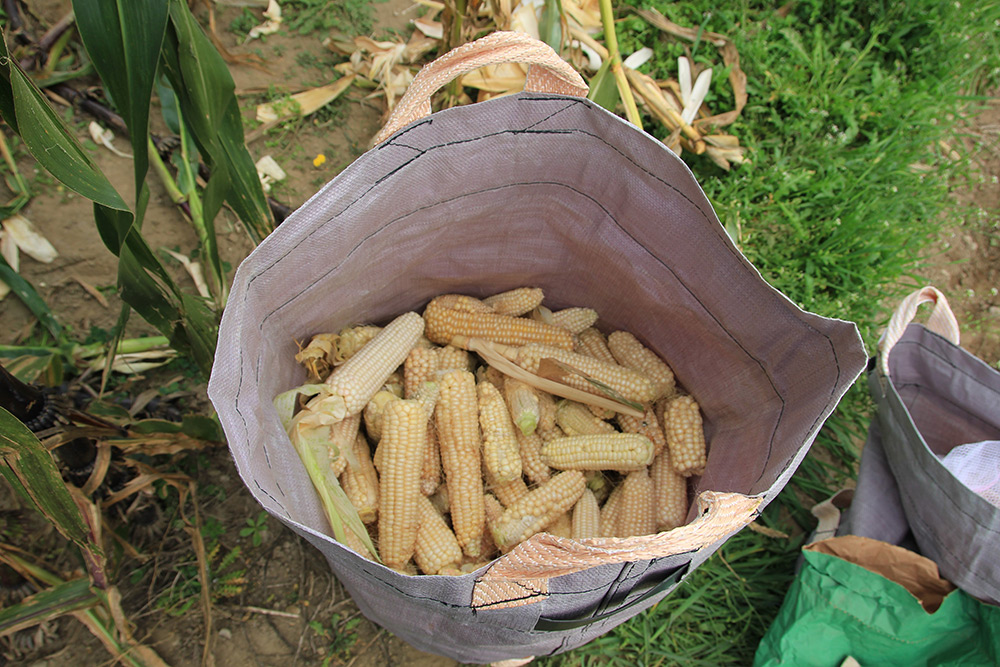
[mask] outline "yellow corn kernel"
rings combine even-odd
[[[446,295],[434,299],[428,304],[424,312],[424,318],[426,322],[426,335],[432,342],[444,345],[450,344],[456,336],[474,337],[509,345],[519,346],[531,342],[540,342],[568,350],[572,348],[572,336],[567,331],[553,325],[549,325],[525,318],[497,314],[493,312],[478,312],[450,307],[456,295]]]
[[[420,474],[426,440],[426,426],[427,414],[419,402],[408,400],[389,402],[384,413],[383,434],[379,447],[382,451],[381,493],[379,519],[379,547],[383,560],[389,568],[402,569],[414,553],[419,521]]]
[[[423,320],[417,313],[409,312],[398,317],[380,331],[354,355],[332,373],[326,382],[326,389],[332,396],[341,398],[347,415],[359,413],[390,376],[403,362],[420,337],[424,325]]]
[[[358,433],[353,448],[353,461],[349,461],[347,466],[340,478],[341,485],[348,498],[357,510],[359,517],[363,523],[372,523],[377,519],[380,499],[380,488],[378,476],[374,467],[369,446],[364,434]]]
[[[703,427],[703,422],[697,402],[691,396],[679,396],[668,403],[664,415],[664,429],[673,466],[675,471],[685,476],[699,475],[703,473],[706,463],[706,445]]]
[[[640,418],[620,413],[616,413],[616,419],[622,431],[628,433],[639,433],[646,436],[654,443],[654,457],[660,454],[666,445],[666,438],[662,427],[657,418],[656,412],[653,406],[646,406],[644,417]]]
[[[469,351],[450,345],[446,345],[439,349],[438,373],[454,370],[461,370],[472,371],[474,366],[472,356]]]
[[[598,359],[610,364],[618,364],[608,347],[606,337],[596,328],[590,327],[577,334],[575,338],[574,351],[580,354]]]
[[[479,426],[476,387],[474,375],[467,371],[451,371],[439,378],[440,393],[435,413],[442,467],[448,487],[452,523],[463,552],[473,558],[478,557],[485,520],[484,514],[481,454],[482,444]]]
[[[520,380],[505,376],[502,387],[505,401],[513,421],[520,432],[526,435],[534,432],[537,427],[540,415],[539,399],[537,390]]]
[[[647,469],[643,468],[629,473],[621,483],[622,493],[618,518],[617,533],[624,537],[630,537],[650,534],[656,532],[656,518],[654,502],[654,486]]]
[[[624,366],[642,373],[653,380],[655,387],[655,398],[660,398],[672,394],[675,387],[675,377],[673,372],[667,364],[654,352],[646,347],[631,333],[624,331],[616,331],[608,336],[608,347],[617,361]]]
[[[417,388],[425,382],[434,381],[438,368],[439,348],[430,348],[414,347],[408,355],[404,363],[404,389],[403,394],[405,398],[412,398]]]
[[[539,484],[549,480],[551,474],[549,468],[541,458],[541,449],[543,442],[541,436],[536,432],[525,435],[515,430],[519,448],[519,452],[523,472],[532,483]]]
[[[572,511],[571,538],[576,539],[600,538],[600,509],[595,494],[587,487],[575,505]]]
[[[418,500],[419,520],[414,557],[415,562],[424,574],[438,574],[447,568],[457,569],[462,561],[462,551],[454,534],[442,516],[427,497],[421,496]]]
[[[425,455],[421,471],[421,478],[420,485],[422,495],[429,496],[433,495],[441,484],[441,469],[440,448],[436,428],[432,420],[428,420],[427,429],[427,445],[425,449]]]
[[[520,478],[522,471],[519,449],[514,426],[500,391],[490,382],[480,382],[477,387],[479,410],[479,417],[483,446],[482,452],[484,468],[496,482],[502,484]]]
[[[655,500],[657,530],[669,530],[685,524],[689,506],[687,490],[687,478],[674,471],[670,458],[669,449],[665,449],[655,457],[650,469],[650,476],[653,480]]]
[[[586,405],[565,399],[557,403],[556,414],[556,422],[566,435],[594,435],[617,432],[613,425],[595,416]]]
[[[542,290],[538,288],[521,287],[484,298],[482,302],[499,314],[513,316],[519,316],[530,312],[540,305],[544,297]]]
[[[331,468],[337,477],[343,473],[351,456],[350,451],[359,432],[361,420],[361,414],[349,416],[338,422],[331,424],[329,428],[329,449]]]
[[[572,334],[578,334],[587,329],[592,328],[598,318],[598,314],[596,310],[588,308],[574,307],[564,309],[552,312],[552,323],[562,328],[567,330]]]
[[[382,419],[385,407],[389,401],[396,401],[401,399],[391,392],[383,389],[378,391],[366,405],[362,413],[364,423],[368,437],[376,443],[380,440],[381,436]]]
[[[648,466],[653,460],[653,443],[646,437],[639,434],[609,433],[610,434],[568,436],[557,438],[543,444],[541,451],[542,460],[551,467],[561,470],[605,470],[628,471],[637,470]]]
[[[569,368],[572,372],[562,372],[560,381],[589,393],[601,396],[607,395],[579,373],[605,384],[624,399],[644,403],[652,401],[655,396],[655,389],[652,381],[643,374],[616,364],[610,364],[594,358],[546,345],[536,344],[524,344],[517,353],[517,363],[524,369],[537,374],[543,359],[551,359]]]
[[[601,509],[600,522],[600,532],[602,537],[618,537],[622,536],[618,532],[618,522],[620,514],[622,491],[622,485],[618,484],[611,492]]]
[[[340,365],[350,358],[367,343],[380,331],[381,327],[370,325],[359,325],[342,329],[336,337],[336,344],[333,355],[334,365]]]
[[[544,527],[545,531],[554,536],[566,538],[572,538],[572,522],[571,511],[565,512],[548,525]]]
[[[504,507],[509,507],[518,500],[530,491],[521,477],[518,477],[510,481],[504,483],[500,483],[487,476],[488,484],[488,490],[494,494]]]
[[[366,559],[374,561],[375,559],[368,547],[353,531],[348,524],[344,525],[345,538],[344,545]]]
[[[502,550],[510,548],[536,533],[573,507],[586,487],[584,475],[578,471],[566,471],[555,475],[547,482],[539,486],[507,508],[491,528],[495,542]]]
[[[551,434],[557,429],[556,419],[557,399],[553,395],[542,391],[537,392],[539,403],[539,419],[536,431],[545,439],[547,434]]]

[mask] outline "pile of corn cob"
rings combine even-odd
[[[483,299],[451,294],[432,299],[422,315],[409,311],[384,327],[362,326],[316,336],[295,358],[306,367],[311,383],[293,391],[297,407],[286,414],[286,428],[304,460],[318,456],[320,471],[310,473],[322,498],[347,496],[353,509],[327,511],[338,539],[360,554],[403,572],[454,575],[470,572],[540,531],[574,539],[638,536],[683,525],[688,511],[687,478],[704,471],[706,447],[699,405],[680,390],[668,365],[631,334],[620,330],[606,336],[595,327],[597,312],[582,307],[553,312],[544,307],[540,288],[520,288]]]

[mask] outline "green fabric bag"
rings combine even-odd
[[[933,561],[893,545],[856,536],[843,536],[815,543],[803,549],[804,563],[787,594],[781,610],[758,647],[753,667],[781,665],[838,667],[851,656],[863,667],[878,665],[975,665],[992,666],[1000,664],[1000,609],[980,602],[939,577]]]

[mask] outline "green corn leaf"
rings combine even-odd
[[[538,26],[540,39],[561,54],[563,41],[562,20],[562,12],[560,0],[545,0]]]
[[[143,182],[148,168],[148,152],[147,143],[150,101],[168,16],[166,0],[74,0],[73,7],[81,38],[110,96],[123,118],[129,130],[134,158],[134,179],[137,184]]]
[[[0,279],[8,285],[13,293],[24,303],[57,342],[63,342],[63,329],[56,319],[46,303],[29,282],[19,275],[7,262],[4,258],[0,255]]]
[[[23,382],[28,383],[38,382],[42,377],[42,383],[49,386],[56,386],[60,384],[63,376],[61,359],[57,352],[47,354],[19,356],[4,364],[7,371]]]
[[[70,189],[85,197],[113,209],[125,211],[129,209],[121,197],[52,108],[32,81],[9,55],[4,41],[0,38],[0,112],[7,123],[21,138],[26,148],[39,164]]]
[[[0,472],[20,494],[40,511],[57,529],[62,535],[81,546],[86,551],[92,551],[93,547],[88,542],[90,532],[73,498],[70,494],[51,455],[34,434],[21,422],[5,409],[0,408],[0,455],[3,459]]]
[[[96,606],[100,600],[91,589],[89,580],[84,577],[67,581],[45,589],[15,605],[0,610],[0,637],[5,635],[34,626],[45,621],[54,620],[72,612]]]
[[[170,24],[164,41],[161,64],[180,103],[181,110],[202,155],[217,181],[214,191],[205,195],[205,219],[213,219],[223,200],[228,201],[240,218],[253,240],[258,243],[273,229],[273,220],[252,159],[245,145],[244,131],[233,80],[226,64],[182,0],[169,0]]]
[[[611,59],[605,59],[589,83],[590,89],[588,94],[588,98],[607,110],[614,112],[617,105],[620,100],[620,96],[617,83],[613,75],[610,70]]]

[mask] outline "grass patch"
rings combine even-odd
[[[735,41],[748,82],[749,103],[730,130],[749,150],[751,163],[726,174],[707,159],[684,155],[723,222],[765,279],[806,310],[857,322],[870,352],[893,304],[917,283],[918,258],[936,232],[952,186],[973,174],[966,163],[949,158],[960,119],[974,110],[977,94],[1000,81],[1000,52],[993,36],[1000,22],[1000,7],[928,0],[906,3],[797,1],[785,14],[769,3],[745,2],[726,4],[695,2],[671,5],[645,0],[636,4],[656,8],[676,23],[724,34]],[[547,661],[559,665],[751,664],[756,647],[783,600],[803,538],[815,525],[808,508],[834,491],[855,474],[858,441],[864,438],[870,408],[863,380],[847,394],[788,487],[765,513],[763,523],[791,530],[800,538],[776,539],[748,531],[740,532],[666,600],[588,645]],[[641,45],[653,47],[656,56],[644,69],[654,77],[674,76],[679,54],[716,67],[714,47],[704,43],[684,44],[671,40],[636,16],[623,14],[619,35],[625,55]],[[709,105],[714,109],[730,109],[732,96],[725,71],[715,70]]]

